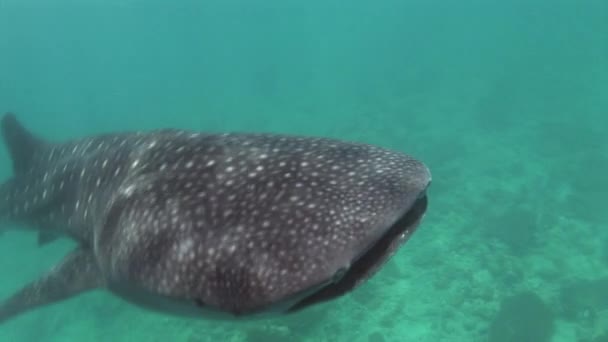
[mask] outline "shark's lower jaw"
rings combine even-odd
[[[310,295],[304,298],[289,308],[287,312],[295,312],[312,305],[339,297],[352,290],[374,274],[388,259],[396,250],[399,246],[407,240],[416,229],[424,214],[428,205],[428,197],[423,193],[416,201],[409,211],[399,218],[390,228],[369,250],[353,263],[351,267],[338,277],[336,277],[337,281],[330,283],[324,287]]]

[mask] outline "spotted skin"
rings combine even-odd
[[[19,313],[94,288],[105,288],[130,301],[146,307],[177,313],[198,314],[204,311],[240,315],[268,311],[286,311],[305,300],[330,289],[334,292],[328,299],[342,295],[373,274],[413,232],[426,208],[425,191],[431,181],[427,167],[408,156],[377,147],[328,139],[261,134],[207,134],[178,130],[103,135],[60,144],[42,142],[23,129],[10,113],[3,120],[3,132],[15,165],[15,176],[4,184],[0,190],[4,198],[0,210],[6,219],[29,224],[42,234],[67,235],[79,243],[77,250],[63,262],[85,269],[83,280],[43,300],[24,300],[19,293],[0,308],[0,320],[10,318]],[[34,146],[25,150],[29,155],[25,157],[15,141]],[[63,276],[59,267],[49,273],[59,280]],[[402,218],[414,211],[416,216],[405,224]],[[387,234],[392,227],[399,227],[395,234]],[[40,281],[27,286],[41,287]],[[350,277],[349,284],[340,281]]]

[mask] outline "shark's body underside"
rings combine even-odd
[[[261,134],[208,134],[176,130],[100,135],[62,144],[46,142],[25,130],[10,113],[2,118],[2,132],[13,161],[15,176],[0,186],[0,214],[2,219],[27,225],[37,230],[42,245],[58,236],[68,236],[77,242],[78,247],[53,269],[0,304],[0,322],[37,307],[62,300],[91,289],[103,288],[141,306],[175,313],[198,314],[203,311],[242,315],[270,311],[288,312],[344,294],[372,275],[414,231],[426,209],[426,189],[430,182],[430,173],[424,165],[408,156],[376,147],[327,139]]]

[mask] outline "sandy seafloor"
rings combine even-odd
[[[67,138],[111,130],[146,129],[166,126],[215,131],[265,131],[326,136],[366,142],[404,151],[426,161],[433,173],[429,210],[419,230],[379,274],[349,296],[293,315],[264,320],[226,322],[175,318],[138,309],[103,291],[91,292],[53,306],[31,312],[0,326],[0,341],[351,341],[374,342],[390,341],[449,342],[488,341],[490,328],[497,317],[515,322],[533,309],[524,304],[498,317],[503,299],[530,290],[546,303],[553,319],[552,342],[607,341],[608,327],[608,211],[606,205],[608,183],[608,69],[607,27],[600,12],[587,32],[598,34],[564,57],[552,58],[565,44],[554,42],[544,53],[524,54],[520,62],[506,65],[498,60],[484,67],[463,58],[455,62],[439,54],[400,81],[377,78],[372,87],[362,89],[326,83],[321,87],[290,87],[291,93],[271,86],[261,94],[244,92],[213,99],[191,92],[151,87],[150,94],[138,89],[136,100],[118,90],[83,103],[73,83],[68,90],[30,82],[38,75],[24,77],[3,63],[6,78],[0,89],[0,110],[14,109],[32,130],[54,138]],[[39,248],[32,232],[10,230],[0,235],[0,299],[5,297],[52,266],[73,245],[64,240]],[[533,328],[511,322],[513,329],[529,329],[528,336],[533,336],[536,317],[526,318]],[[2,151],[2,175],[10,176],[9,157]],[[290,77],[282,74],[279,84]]]

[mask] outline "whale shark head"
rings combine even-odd
[[[268,135],[235,134],[193,137],[152,135],[146,143],[155,142],[155,147],[141,155],[142,169],[118,191],[96,241],[101,259],[110,261],[107,272],[142,286],[146,291],[191,301],[199,306],[241,315],[270,309],[293,311],[346,293],[374,273],[414,230],[426,209],[426,190],[430,182],[430,174],[423,164],[405,155],[371,146],[323,139]]]

